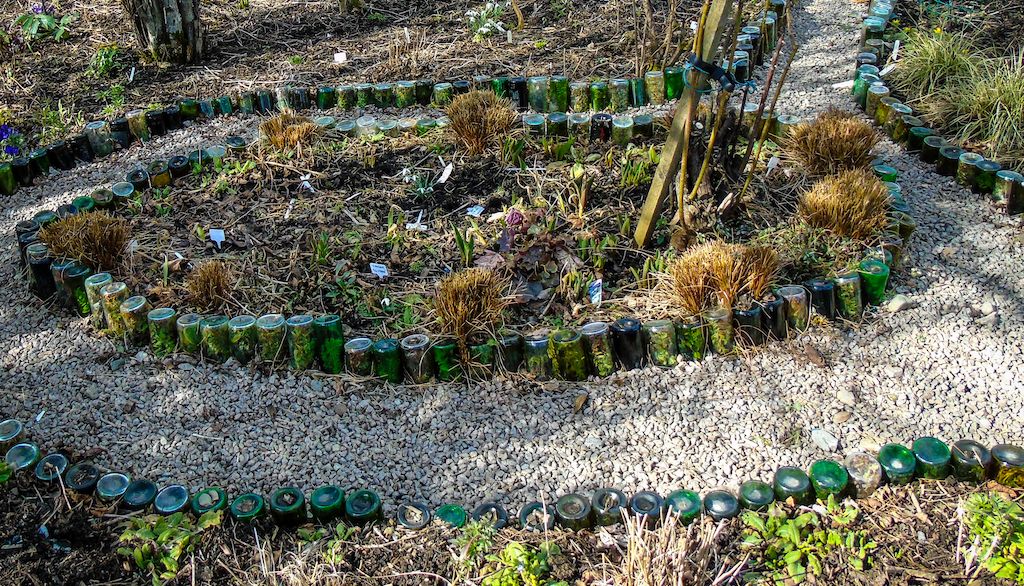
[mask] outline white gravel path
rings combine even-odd
[[[668,371],[648,370],[617,375],[607,381],[536,388],[521,381],[423,388],[367,386],[327,377],[259,374],[248,370],[186,364],[172,368],[130,360],[113,370],[110,343],[86,335],[79,320],[54,315],[33,299],[14,272],[13,223],[123,174],[91,165],[4,200],[0,222],[5,278],[0,285],[0,381],[6,414],[29,420],[45,410],[39,421],[28,424],[30,435],[49,448],[96,449],[95,461],[161,482],[180,481],[192,487],[221,483],[231,492],[293,484],[308,489],[326,483],[374,488],[389,502],[413,496],[435,504],[451,500],[471,505],[489,497],[514,506],[536,498],[613,484],[626,490],[733,487],[748,477],[769,478],[776,465],[809,465],[815,458],[836,457],[846,450],[933,435],[951,441],[970,436],[984,442],[1021,441],[1024,400],[1022,281],[1024,258],[1020,227],[985,203],[886,144],[919,227],[908,253],[910,270],[898,277],[898,289],[919,304],[916,308],[871,319],[855,331],[816,330],[802,339],[744,358],[712,358]],[[808,115],[830,104],[850,107],[846,92],[828,87],[848,77],[856,40],[857,6],[845,0],[810,0],[797,16],[804,47],[792,73],[783,112]],[[809,431],[819,426],[839,437],[838,453],[826,452],[812,443]],[[790,351],[806,342],[819,349],[828,365],[810,365]],[[225,136],[245,121],[205,126],[200,134]],[[573,400],[584,389],[591,395],[585,411],[573,415]],[[160,139],[154,147],[170,152],[181,135]],[[986,302],[993,314],[975,316]]]

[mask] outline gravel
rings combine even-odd
[[[1021,286],[1024,258],[1018,224],[886,142],[884,152],[895,168],[919,226],[894,289],[911,303],[900,312],[875,311],[854,330],[820,326],[798,339],[733,358],[712,357],[669,370],[643,369],[584,384],[497,380],[483,384],[398,387],[361,384],[337,377],[280,373],[265,375],[239,367],[214,367],[188,360],[166,366],[144,353],[116,355],[109,342],[85,334],[83,321],[52,313],[28,294],[24,280],[15,274],[14,223],[124,175],[133,152],[59,176],[2,202],[3,265],[9,277],[0,284],[0,384],[8,404],[3,414],[26,420],[28,433],[47,449],[64,448],[108,466],[163,483],[181,481],[193,489],[217,483],[233,493],[295,485],[307,490],[326,483],[373,488],[391,503],[411,497],[436,505],[449,500],[470,505],[493,498],[509,505],[612,485],[627,491],[732,488],[749,477],[768,479],[778,465],[808,466],[812,461],[932,434],[948,441],[969,437],[986,443],[1021,442],[1020,416],[1024,411]],[[781,110],[806,116],[829,105],[850,108],[848,94],[829,85],[848,78],[857,36],[857,7],[844,0],[813,0],[799,11],[796,26],[804,41]],[[146,157],[175,152],[233,133],[252,130],[253,122],[231,120],[155,140]],[[574,413],[573,404],[582,392],[590,395],[582,412]]]

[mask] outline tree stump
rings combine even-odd
[[[202,56],[204,44],[203,29],[199,14],[199,0],[122,0],[122,4],[132,21],[134,30],[139,43],[158,61],[182,64],[198,62]]]

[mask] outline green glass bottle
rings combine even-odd
[[[207,487],[194,494],[190,503],[190,507],[194,515],[198,517],[208,512],[224,510],[228,505],[228,500],[226,492],[221,487]]]
[[[334,107],[336,103],[336,91],[334,87],[324,86],[317,89],[316,102],[318,109],[322,110],[326,110]]]
[[[702,360],[705,355],[707,348],[706,329],[703,322],[700,317],[693,316],[675,323],[677,346],[678,353],[685,359],[696,361]]]
[[[569,109],[569,83],[567,77],[560,75],[553,75],[548,78],[548,95],[547,108],[549,112],[567,112]]]
[[[952,470],[958,481],[965,482],[984,483],[989,477],[992,466],[992,456],[990,450],[984,445],[974,440],[964,439],[954,443],[951,450]]]
[[[375,105],[381,108],[389,108],[394,106],[394,89],[392,83],[378,83],[373,86],[373,93]]]
[[[498,347],[500,363],[503,370],[507,373],[513,373],[518,371],[523,362],[524,354],[523,343],[524,339],[522,335],[515,331],[503,328],[498,333],[497,343]]]
[[[659,70],[653,70],[647,72],[644,76],[644,81],[646,88],[646,93],[650,104],[657,105],[665,104],[666,97],[665,80],[663,72]]]
[[[733,317],[732,312],[727,309],[717,308],[706,312],[703,320],[707,325],[709,333],[709,345],[712,351],[716,354],[723,355],[731,353],[735,348],[735,334],[733,326]]]
[[[375,376],[380,377],[393,384],[398,384],[402,382],[402,378],[403,372],[399,344],[398,340],[392,338],[380,339],[372,345],[373,364]]]
[[[313,326],[316,338],[316,343],[321,369],[327,374],[341,374],[344,370],[344,327],[339,315],[326,315],[315,318]]]
[[[947,444],[933,437],[922,437],[914,441],[912,448],[916,461],[916,469],[919,477],[928,479],[941,480],[949,476],[951,469],[951,450]]]
[[[414,82],[408,81],[398,81],[394,86],[394,106],[398,108],[406,108],[416,104],[415,86]]]
[[[228,323],[230,348],[232,357],[241,364],[246,365],[256,357],[259,340],[258,339],[256,324],[257,319],[250,315],[240,315],[230,319]]]
[[[524,358],[527,373],[537,380],[547,380],[552,376],[553,368],[549,350],[549,337],[546,333],[538,332],[524,336]]]
[[[336,103],[339,109],[344,110],[350,110],[356,107],[357,103],[356,89],[353,85],[344,84],[346,85],[341,85],[336,88]]]
[[[592,511],[590,500],[580,494],[572,493],[558,497],[554,507],[555,519],[559,526],[569,530],[577,531],[590,528],[592,524]]]
[[[590,108],[590,82],[586,81],[575,81],[569,84],[570,108],[573,112],[579,113],[582,112],[588,112]]]
[[[876,306],[881,304],[884,300],[885,291],[889,276],[890,270],[886,264],[880,261],[871,259],[862,261],[859,265],[858,272],[861,278],[862,288],[864,295],[864,300],[867,304]]]
[[[665,96],[667,100],[673,100],[677,99],[681,96],[684,85],[683,74],[684,76],[684,68],[677,66],[671,66],[664,69],[663,75],[665,90]]]
[[[613,118],[611,134],[613,142],[617,145],[625,147],[632,142],[633,137],[634,125],[632,117],[627,115],[618,115]]]
[[[491,90],[498,98],[509,98],[509,77],[505,76],[498,76],[491,80]]]
[[[607,110],[609,105],[608,84],[602,81],[596,81],[590,84],[590,109],[595,112],[601,112]]]
[[[374,105],[373,86],[367,83],[359,83],[354,85],[354,89],[356,97],[356,107],[361,108]]]
[[[291,526],[299,524],[305,521],[306,514],[305,507],[305,497],[300,489],[293,487],[284,487],[278,489],[271,495],[269,504],[271,517],[280,525]]]
[[[0,194],[5,195],[13,195],[17,188],[17,186],[11,166],[9,163],[0,163]]]
[[[589,369],[590,374],[600,377],[608,377],[615,371],[615,364],[610,331],[608,324],[604,322],[593,322],[584,325],[580,331],[587,354]]]
[[[177,313],[173,308],[164,307],[151,310],[148,314],[149,327],[150,349],[154,356],[158,358],[166,357],[175,351],[177,343],[176,329]]]
[[[572,330],[563,329],[555,332],[551,336],[549,348],[555,373],[558,378],[569,381],[584,381],[587,376],[587,365],[583,343],[580,333]]]
[[[467,372],[474,380],[484,380],[490,378],[495,362],[495,348],[496,344],[494,340],[486,335],[478,334],[471,337],[468,343],[468,350],[470,363],[467,366]]]
[[[63,286],[67,294],[69,303],[72,308],[79,317],[86,317],[91,315],[92,308],[85,285],[86,280],[92,275],[91,269],[79,263],[75,263],[74,265],[65,270],[63,277]]]
[[[314,332],[312,315],[296,315],[288,318],[287,323],[287,337],[289,353],[289,367],[294,370],[306,370],[312,367],[316,357],[316,337]]]
[[[180,347],[182,351],[194,354],[198,354],[202,346],[202,341],[200,327],[202,316],[194,313],[188,313],[178,317],[176,323],[177,336]]]
[[[456,341],[452,338],[443,338],[436,341],[432,348],[433,360],[437,370],[438,380],[442,382],[449,382],[461,380],[463,375],[463,370],[459,355],[459,350]]]
[[[547,104],[547,94],[548,78],[545,76],[534,76],[527,79],[527,88],[529,99],[529,106],[535,112],[539,113],[546,112]]]
[[[466,522],[468,518],[466,510],[461,506],[456,504],[448,503],[441,506],[435,511],[434,516],[437,520],[453,528],[461,528]]]
[[[750,480],[745,482],[740,486],[739,493],[739,501],[742,508],[749,510],[762,512],[767,510],[774,501],[775,497],[772,487],[766,483],[758,480]]]
[[[256,321],[257,341],[259,349],[259,357],[262,363],[273,364],[283,360],[287,352],[287,323],[285,317],[280,314],[269,314],[259,317]]]
[[[365,489],[358,489],[351,493],[346,500],[345,507],[345,513],[350,522],[359,525],[363,525],[383,519],[381,501],[378,495],[372,491]]]
[[[814,501],[814,494],[810,479],[804,471],[795,467],[780,467],[776,472],[774,477],[773,486],[776,500],[783,501],[793,497],[795,504],[808,505]]]
[[[736,518],[740,511],[740,505],[738,500],[731,492],[724,490],[711,490],[705,496],[703,506],[704,512],[716,522],[726,519]]]
[[[971,152],[963,152],[959,156],[956,174],[956,180],[958,184],[969,189],[974,186],[978,172],[978,164],[984,160],[983,156],[979,154]]]
[[[846,320],[855,322],[860,320],[863,312],[863,298],[860,275],[855,271],[837,276],[834,280],[836,296],[836,306],[839,316]]]
[[[669,320],[653,320],[644,322],[643,327],[644,337],[652,364],[662,367],[671,367],[677,364],[677,353],[675,325]]]
[[[1010,488],[1024,488],[1024,448],[1016,445],[1006,444],[999,444],[992,447],[991,452],[994,470],[994,480],[1001,485]]]
[[[628,80],[624,79],[611,79],[608,83],[608,100],[610,112],[621,113],[626,111],[630,106],[630,85]]]
[[[818,499],[826,500],[830,494],[840,498],[845,492],[849,482],[849,476],[845,467],[832,460],[819,460],[810,465],[809,476]]]
[[[629,80],[630,88],[630,105],[634,107],[641,107],[648,104],[648,97],[645,80],[642,78],[632,78]]]
[[[698,518],[702,509],[702,502],[700,497],[696,492],[688,490],[676,490],[667,495],[664,501],[664,507],[666,515],[673,515],[682,525],[688,525]]]
[[[345,491],[339,487],[334,485],[328,485],[316,488],[310,496],[309,502],[311,514],[316,520],[324,523],[332,521],[344,515]]]
[[[231,355],[230,337],[228,324],[229,320],[226,315],[214,315],[203,318],[200,323],[200,333],[204,358],[220,363],[226,361]]]
[[[809,297],[807,291],[804,287],[797,285],[790,285],[779,288],[775,293],[783,299],[787,325],[790,328],[800,331],[806,330],[809,324],[810,316],[810,308]]]
[[[903,445],[891,443],[882,447],[878,455],[878,460],[884,472],[890,483],[896,485],[907,484],[913,480],[916,468],[916,460],[913,452]]]
[[[104,286],[100,290],[100,296],[102,300],[104,318],[107,325],[107,330],[114,338],[122,338],[126,333],[126,327],[120,311],[121,305],[129,296],[127,286],[124,282],[111,282]]]
[[[265,511],[265,502],[262,496],[254,493],[247,493],[239,496],[231,503],[229,511],[232,518],[238,522],[250,522],[264,515]]]

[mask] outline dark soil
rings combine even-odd
[[[902,2],[897,4],[896,11],[901,27],[915,25],[930,29],[939,28],[948,32],[964,31],[976,37],[979,47],[987,50],[994,56],[1008,56],[1020,52],[1024,45],[1024,0],[1008,0],[1004,2],[990,2],[983,0],[971,0],[956,3],[930,1],[919,3]]]

